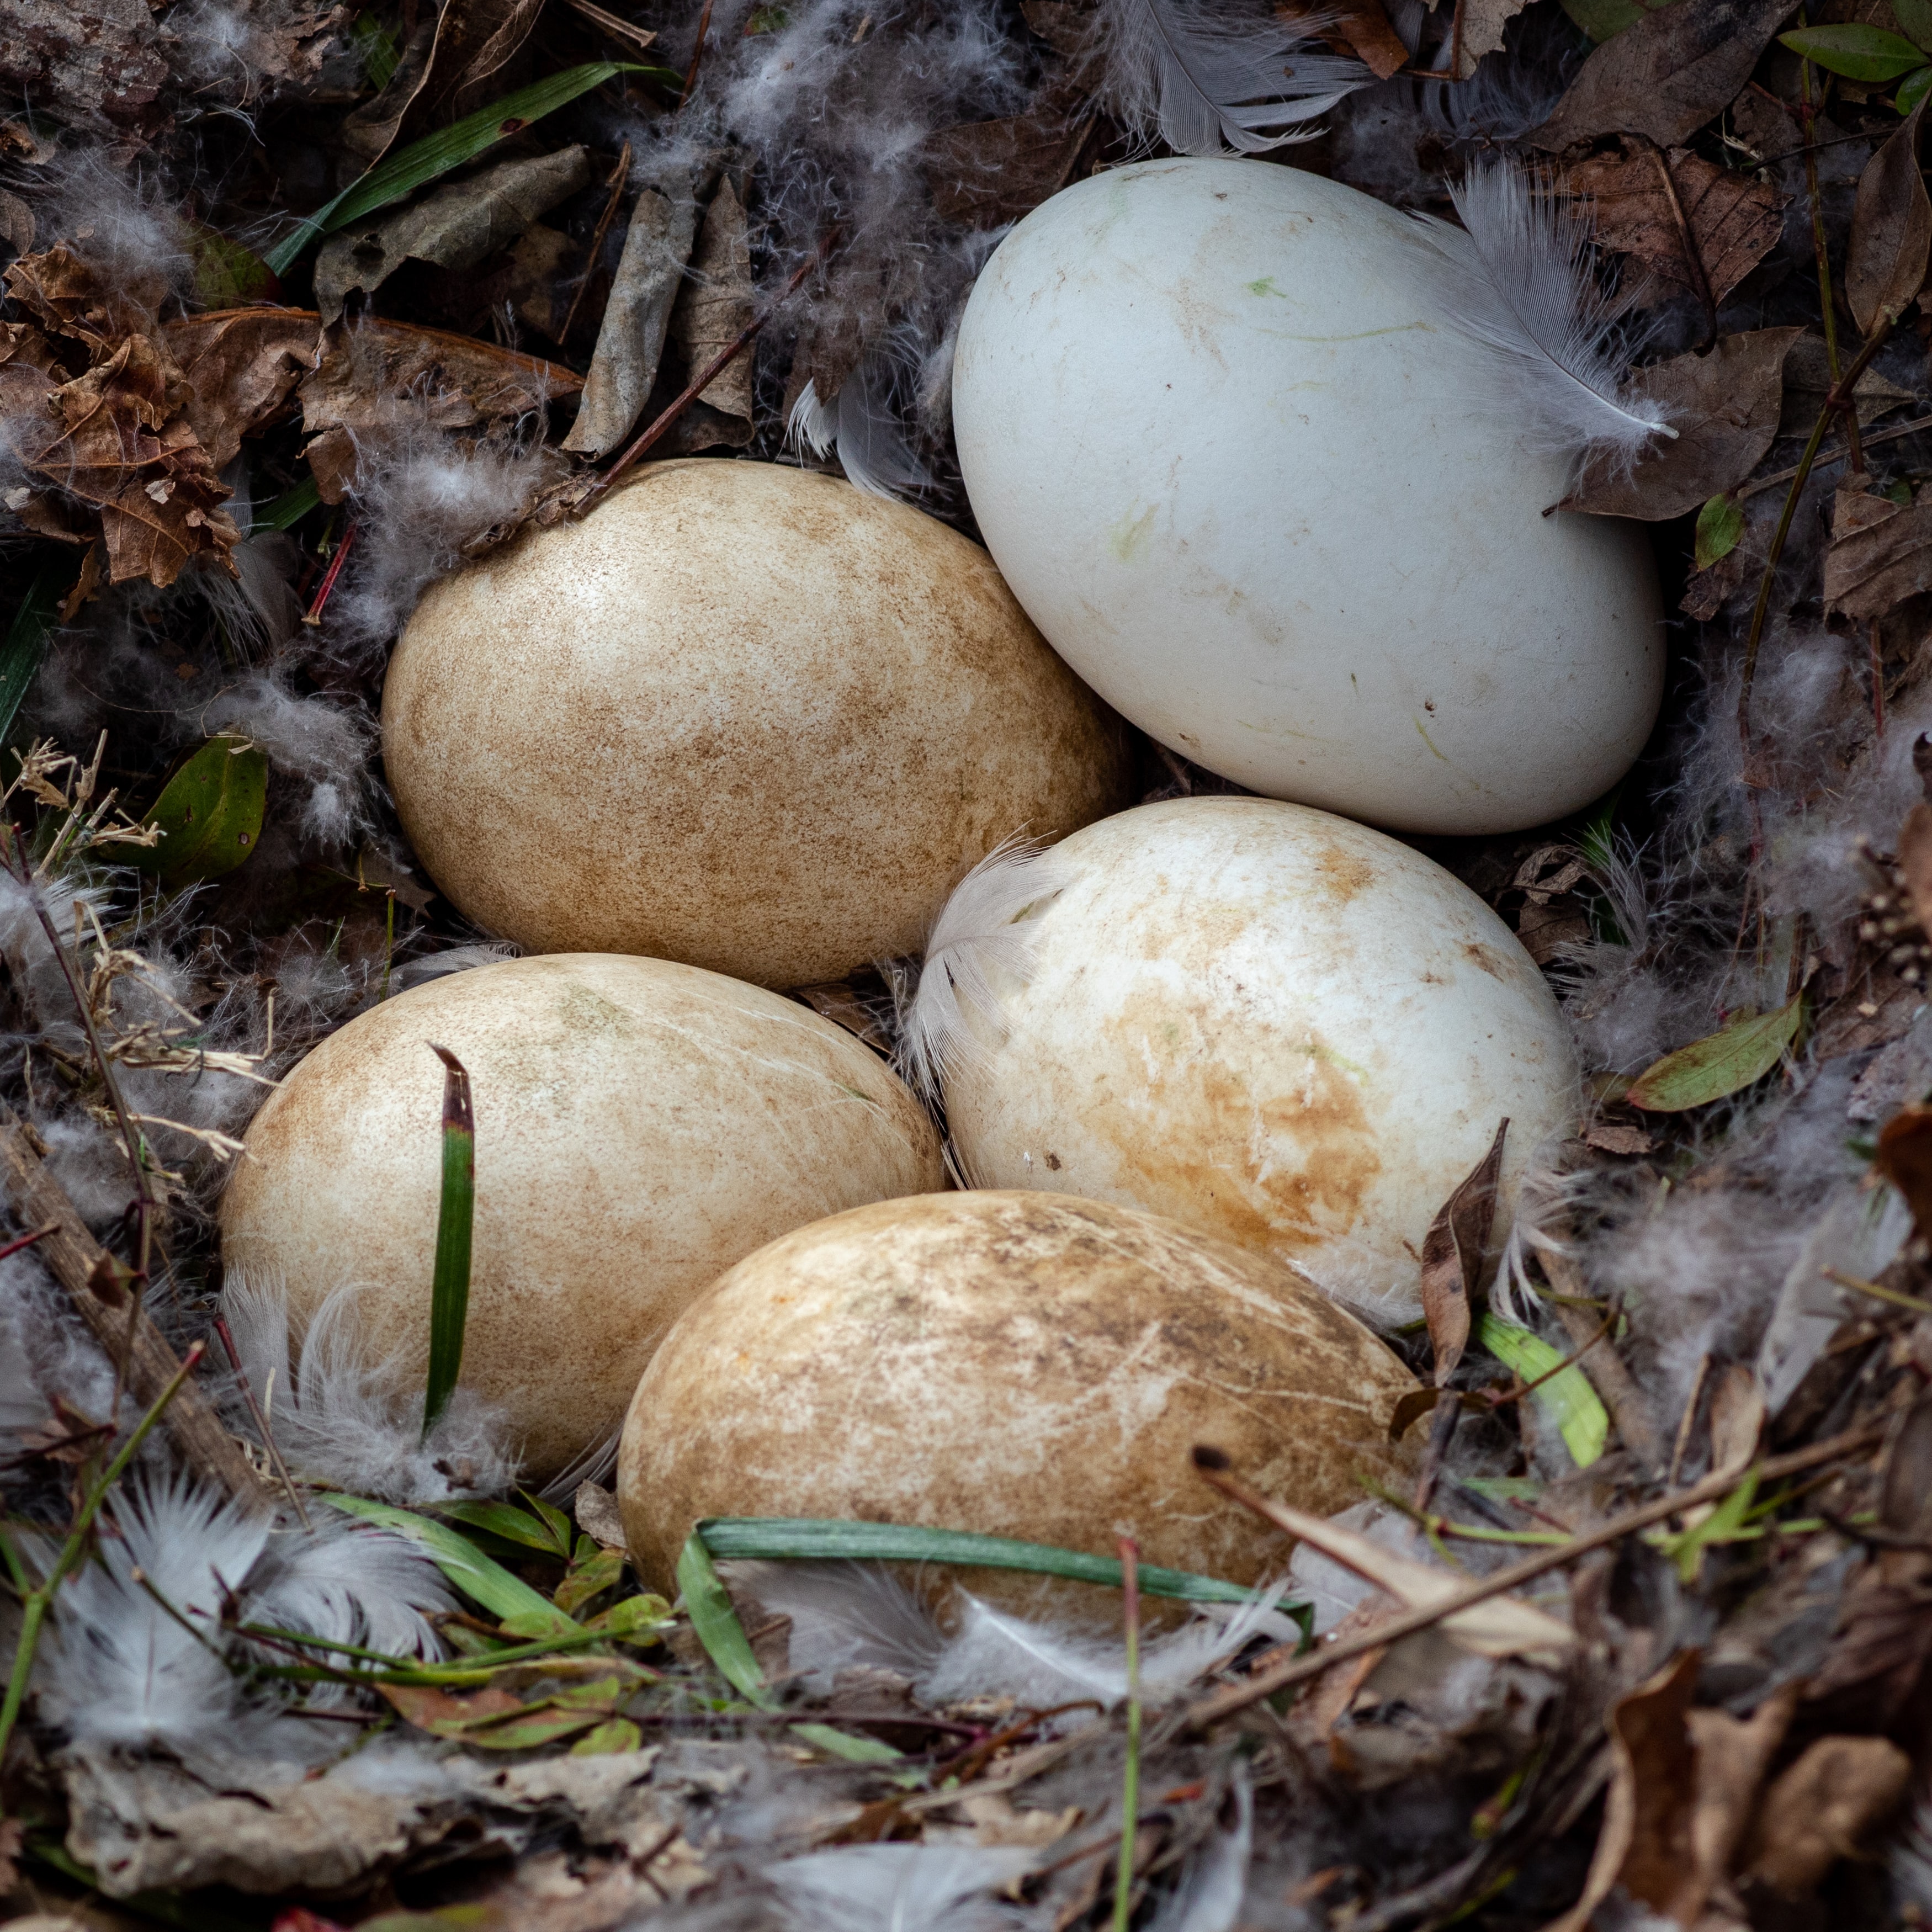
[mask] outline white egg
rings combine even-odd
[[[1607,790],[1631,764],[1654,720],[1662,691],[1661,607],[1646,538],[1634,524],[1546,511],[1567,494],[1567,459],[1539,448],[1522,420],[1490,408],[1487,353],[1445,321],[1440,270],[1406,216],[1353,190],[1295,169],[1252,160],[1174,159],[1096,175],[1043,203],[1001,243],[974,287],[958,334],[952,404],[959,458],[978,525],[1009,584],[1054,648],[1114,707],[1162,743],[1248,788],[1401,830],[1468,834],[1519,828],[1555,819]]]
[[[947,1117],[965,1171],[976,1186],[1040,1189],[1142,1208],[1290,1262],[1332,1294],[1383,1318],[1414,1312],[1422,1244],[1436,1211],[1484,1157],[1502,1118],[1508,1118],[1500,1228],[1526,1156],[1539,1141],[1574,1128],[1580,1078],[1565,1023],[1538,970],[1496,914],[1450,873],[1389,836],[1311,808],[1264,800],[1200,796],[1144,806],[1090,826],[1013,875],[980,908],[987,999],[976,1007],[970,994],[972,942],[940,926],[927,974],[968,983],[963,1040],[944,1078]],[[923,984],[915,1022],[928,1023],[932,994]]]

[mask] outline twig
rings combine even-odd
[[[566,0],[566,4],[611,37],[628,40],[640,50],[650,49],[658,37],[655,31],[639,28],[587,0]]]
[[[713,0],[704,0],[692,62],[685,76],[678,103],[680,112],[691,96],[699,73],[712,12]]]
[[[1932,1303],[1827,1266],[1820,1269],[1822,1276],[1835,1284],[1921,1315],[1932,1314]]]
[[[736,336],[618,458],[601,478],[596,494],[607,490],[667,433],[689,406],[710,387],[718,376],[755,338],[776,313],[779,304],[799,288],[814,268],[824,261],[835,236],[830,232],[812,256],[795,272],[776,300],[751,321]]]
[[[1891,313],[1882,314],[1856,358],[1828,393],[1822,410],[1795,473],[1768,555],[1747,638],[1738,701],[1738,721],[1740,740],[1749,753],[1749,710],[1756,664],[1778,565],[1798,502],[1815,460],[1830,418],[1852,394],[1858,380],[1889,335],[1897,317]]]
[[[217,1315],[212,1324],[222,1344],[244,1400],[262,1438],[262,1442],[304,1530],[312,1530],[314,1526],[298,1490],[289,1471],[272,1433],[269,1422],[252,1390],[225,1317]],[[270,1393],[272,1398],[273,1372],[270,1376]]]
[[[1804,165],[1829,377],[1834,386],[1840,375],[1834,295],[1819,186],[1815,150],[1808,145],[1804,154]],[[1808,144],[1815,128],[1816,109],[1811,99],[1810,60],[1800,59],[1801,119]],[[1846,440],[1854,474],[1864,468],[1855,403],[1846,412]]]
[[[1343,1640],[1305,1658],[1292,1659],[1206,1697],[1187,1708],[1181,1719],[1186,1729],[1202,1729],[1340,1663],[1432,1627],[1448,1617],[1534,1580],[1584,1555],[1662,1521],[1701,1502],[1715,1501],[1753,1477],[1762,1483],[1816,1466],[1884,1439],[1888,1424],[1864,1426],[1781,1456],[1766,1459],[1742,1472],[1709,1477],[1684,1490],[1667,1493],[1555,1549],[1544,1551],[1492,1574],[1434,1605],[1405,1612],[1353,1639]]]
[[[359,526],[352,518],[344,531],[311,605],[301,621],[307,626],[319,626],[328,600],[352,546]]]
[[[1683,208],[1666,156],[1655,142],[1646,141],[1671,208],[1683,256],[1693,278],[1693,292],[1704,311],[1706,324],[1699,347],[1710,341],[1716,334],[1717,305],[1696,236]],[[1832,371],[1834,379],[1837,374],[1834,356]]]
[[[1123,1825],[1115,1882],[1112,1917],[1113,1932],[1126,1932],[1132,1909],[1136,1858],[1139,1834],[1138,1829],[1142,1718],[1139,1662],[1138,1548],[1134,1538],[1122,1534],[1117,1538],[1122,1568],[1127,1694],[1126,1751],[1121,1804]]]
[[[64,1191],[45,1168],[28,1126],[0,1102],[0,1184],[20,1219],[41,1229],[42,1256],[103,1349],[111,1349],[119,1342],[128,1316],[119,1300],[104,1295],[95,1286],[101,1262],[109,1262],[108,1285],[113,1285],[111,1258],[94,1238]],[[266,1509],[271,1498],[256,1472],[196,1387],[182,1387],[167,1417],[169,1432],[184,1455],[200,1473],[243,1503]],[[146,1315],[137,1310],[128,1380],[136,1400],[152,1402],[179,1372],[181,1362]]]
[[[140,1447],[172,1400],[180,1394],[205,1349],[205,1342],[197,1341],[83,1502],[66,1540],[42,1582],[23,1594],[22,1622],[4,1701],[0,1702],[0,1762],[3,1762],[32,1672],[40,1632],[60,1584],[81,1558],[95,1517],[111,1487],[118,1482]],[[18,1572],[18,1564],[8,1546],[9,1570]],[[0,1802],[0,1817],[4,1817],[4,1803]]]
[[[1432,1412],[1431,1430],[1416,1489],[1415,1506],[1418,1511],[1426,1513],[1432,1492],[1447,1456],[1460,1414],[1462,1399],[1458,1392],[1445,1388],[1438,1394]]]
[[[629,171],[633,147],[628,138],[624,141],[610,182],[610,192],[590,242],[585,270],[576,287],[562,328],[556,338],[560,348],[566,348],[582,302],[596,273],[604,242],[620,202]],[[573,4],[584,4],[584,0],[571,0]]]
[[[1702,1396],[1712,1366],[1712,1358],[1708,1349],[1700,1354],[1693,1382],[1676,1435],[1666,1480],[1666,1487],[1674,1487],[1678,1482],[1688,1451]]]
[[[1866,448],[1932,428],[1932,414],[1863,436],[1863,445]],[[1799,472],[1795,466],[1744,484],[1732,494],[1739,501],[1790,482]],[[1850,451],[1842,448],[1822,453],[1814,465],[1814,470],[1824,468],[1846,458]]]

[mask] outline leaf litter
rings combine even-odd
[[[330,1925],[1904,1926],[1932,1913],[1932,389],[1919,76],[1930,20],[1904,1],[1808,24],[1780,0],[1338,8],[0,3],[8,626],[0,687],[16,710],[1,882],[8,1111],[0,1174],[27,1246],[0,1261],[1,1646],[76,1532],[104,1655],[130,1640],[194,1683],[155,1749],[59,1716],[81,1598],[51,1600],[58,1642],[4,1723],[0,1883],[9,1911],[62,1911],[94,1886],[180,1919]],[[1040,200],[1136,154],[1225,141],[1560,258],[1598,295],[1588,340],[1560,346],[1631,418],[1552,514],[1636,518],[1679,598],[1666,715],[1616,796],[1571,823],[1438,854],[1499,911],[1558,990],[1592,1077],[1580,1134],[1529,1163],[1515,1224],[1493,1226],[1502,1147],[1444,1204],[1418,1268],[1428,1478],[1301,1534],[1292,1619],[1210,1606],[1144,1735],[1138,1816],[1120,1816],[1119,1648],[1054,1649],[1055,1633],[945,1630],[885,1574],[757,1528],[755,1563],[698,1547],[677,1605],[628,1569],[614,1498],[580,1473],[555,1498],[514,1488],[514,1456],[460,1388],[427,1437],[419,1385],[390,1387],[312,1335],[292,1349],[271,1283],[224,1378],[177,1382],[196,1342],[218,1340],[209,1206],[267,1082],[404,985],[496,956],[421,882],[368,747],[385,652],[415,597],[601,487],[600,466],[668,414],[664,449],[780,457],[808,392],[824,448],[811,460],[917,481],[923,506],[969,529],[944,400],[952,329],[990,241]],[[170,1468],[200,1485],[181,1507],[310,1575],[132,1577]],[[412,1652],[342,1606],[374,1599],[297,1518],[359,1518],[434,1642]],[[800,994],[889,1055],[899,1050],[908,962]],[[171,1387],[141,1482],[106,1462]],[[1150,795],[1226,788],[1144,747]]]

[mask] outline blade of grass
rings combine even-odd
[[[430,1343],[422,1435],[426,1440],[447,1406],[460,1373],[470,1281],[474,1202],[474,1116],[467,1072],[454,1054],[433,1042],[431,1047],[446,1069],[442,1119],[442,1143],[441,1192],[433,1276]]]
[[[73,581],[75,566],[71,555],[48,557],[38,569],[0,644],[0,742],[9,734],[21,704],[40,665],[62,597]]]
[[[346,1512],[390,1529],[421,1546],[450,1580],[472,1599],[507,1625],[512,1619],[546,1621],[541,1627],[563,1633],[576,1633],[581,1627],[540,1594],[478,1550],[468,1539],[446,1525],[399,1508],[350,1495],[329,1494],[325,1500]]]
[[[840,1520],[725,1518],[704,1520],[697,1528],[713,1557],[730,1559],[938,1562],[1041,1574],[1112,1588],[1124,1588],[1124,1570],[1120,1561],[1046,1545],[977,1533]],[[1238,1584],[1142,1563],[1136,1566],[1139,1593],[1190,1602],[1239,1604],[1249,1602],[1254,1592]],[[1280,1607],[1301,1619],[1309,1616],[1307,1606],[1284,1603]]]
[[[1124,1534],[1118,1538],[1124,1574],[1126,1672],[1127,1688],[1126,1756],[1123,1776],[1120,1841],[1112,1914],[1113,1932],[1126,1932],[1132,1915],[1137,1844],[1142,1718],[1139,1664],[1139,1615],[1137,1543]]]
[[[298,483],[268,505],[250,527],[250,535],[269,530],[286,531],[320,505],[319,487],[313,475]]]
[[[287,273],[313,240],[400,200],[484,152],[491,146],[620,74],[648,74],[670,82],[681,82],[682,77],[664,68],[638,63],[598,62],[572,68],[524,88],[388,157],[294,229],[263,258],[278,277]]]

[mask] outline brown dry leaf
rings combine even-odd
[[[582,380],[566,368],[452,333],[367,317],[323,332],[320,361],[298,388],[305,428],[314,437],[305,452],[324,502],[338,502],[354,482],[356,440],[407,423],[411,429],[464,429],[508,422],[580,389]]]
[[[480,1722],[514,1712],[524,1708],[520,1700],[507,1690],[493,1686],[465,1694],[452,1694],[432,1687],[386,1684],[377,1686],[380,1693],[408,1724],[441,1736],[458,1736]]]
[[[614,1493],[594,1482],[587,1480],[579,1485],[573,1498],[572,1508],[578,1528],[597,1542],[602,1548],[626,1550],[627,1543],[620,1510]]]
[[[540,224],[534,224],[511,248],[503,298],[511,304],[520,321],[550,340],[556,340],[569,313],[572,283],[565,272],[579,253],[579,244],[567,233]]]
[[[319,346],[320,322],[314,311],[268,308],[251,308],[214,311],[170,324],[164,331],[165,344],[192,390],[185,410],[216,470],[224,469],[238,452],[242,439],[268,425],[284,410],[296,385],[314,364]]]
[[[1338,51],[1352,52],[1371,69],[1378,80],[1388,80],[1408,62],[1408,50],[1390,23],[1382,0],[1342,0],[1340,4],[1322,7],[1277,0],[1274,11],[1282,19],[1298,22],[1315,14],[1319,22],[1316,31]],[[1469,22],[1479,19],[1486,24],[1477,32],[1477,38],[1486,30],[1489,14],[1496,4],[1503,6],[1502,20],[1519,11],[1527,0],[1473,0],[1464,11],[1465,41],[1462,51],[1468,58],[1473,41],[1469,34]],[[1469,58],[1469,71],[1473,71],[1474,58]]]
[[[1823,594],[1828,610],[1859,622],[1882,617],[1906,599],[1932,589],[1932,500],[1923,496],[1905,506],[1871,493],[1869,475],[1846,478],[1835,492],[1831,536],[1825,560]]]
[[[1640,134],[1663,148],[1679,145],[1724,109],[1742,92],[1772,37],[1792,10],[1792,0],[1675,0],[1606,41],[1588,57],[1549,121],[1526,138],[1535,146],[1556,153],[1612,134]]]
[[[1587,464],[1575,491],[1562,507],[1580,512],[1660,521],[1685,514],[1748,479],[1775,440],[1781,410],[1784,358],[1804,329],[1787,326],[1725,337],[1707,352],[1685,354],[1634,372],[1630,386],[1638,394],[1662,403],[1678,433],[1675,440],[1655,439],[1625,474],[1602,459]]]
[[[1816,1740],[1772,1784],[1765,1798],[1743,1858],[1744,1875],[1792,1900],[1808,1898],[1840,1858],[1867,1856],[1869,1842],[1899,1809],[1912,1780],[1912,1760],[1903,1750],[1882,1737],[1828,1736]]]
[[[1700,1665],[1699,1652],[1687,1650],[1613,1706],[1609,1719],[1612,1774],[1602,1825],[1582,1894],[1572,1910],[1545,1928],[1545,1932],[1584,1932],[1598,1908],[1620,1882],[1640,1903],[1674,1917],[1673,1906],[1689,1902],[1700,1889],[1692,1858],[1692,1825],[1696,1794],[1696,1760],[1688,1720]]]
[[[1792,346],[1784,364],[1784,403],[1778,434],[1781,436],[1808,437],[1816,424],[1832,385],[1827,346],[1822,336],[1808,332]],[[1852,392],[1862,426],[1906,406],[1922,407],[1921,399],[1911,391],[1894,384],[1870,368],[1860,375]]]
[[[729,176],[722,178],[705,214],[692,262],[693,278],[678,296],[670,320],[670,335],[693,379],[753,320],[756,308],[746,212]],[[698,402],[722,420],[704,424],[701,443],[686,435],[681,446],[744,446],[754,434],[752,358],[743,353],[730,362],[701,394]]]
[[[22,256],[4,272],[5,290],[46,331],[80,341],[93,356],[105,356],[124,338],[142,330],[165,292],[159,281],[130,286],[106,284],[62,242],[37,255]]]
[[[1756,1454],[1766,1418],[1765,1401],[1751,1369],[1739,1363],[1727,1364],[1716,1378],[1712,1388],[1709,1422],[1711,1445],[1711,1475],[1740,1475]]]
[[[1462,0],[1457,9],[1453,71],[1454,79],[1460,82],[1472,78],[1481,58],[1502,48],[1507,24],[1527,3],[1527,0]]]
[[[1846,262],[1845,297],[1862,332],[1869,334],[1882,314],[1896,317],[1916,298],[1924,284],[1932,250],[1932,211],[1919,165],[1918,145],[1926,104],[1922,100],[1867,164],[1859,177]]]
[[[0,0],[0,80],[14,101],[29,100],[56,121],[98,127],[103,122],[130,135],[146,137],[159,130],[167,118],[158,102],[169,77],[152,13],[146,0]]]
[[[17,254],[25,254],[33,248],[36,234],[36,224],[31,207],[20,197],[9,192],[0,191],[0,238]]]
[[[1682,147],[1665,152],[1649,142],[1623,136],[1614,150],[1594,155],[1568,171],[1568,185],[1572,194],[1588,195],[1594,207],[1595,238],[1610,249],[1634,256],[1651,271],[1652,293],[1659,300],[1685,293],[1714,308],[1777,244],[1782,231],[1782,212],[1790,198],[1748,172],[1723,167]]]
[[[444,184],[402,211],[347,228],[328,238],[318,254],[314,271],[315,297],[325,325],[337,321],[351,292],[371,296],[409,260],[458,271],[471,267],[515,241],[543,213],[587,184],[592,173],[587,150],[579,144],[548,154],[506,160],[466,180]]]
[[[4,1898],[16,1890],[19,1883],[18,1861],[25,1850],[25,1827],[19,1818],[0,1819],[0,1898]]]
[[[1882,1525],[1895,1535],[1920,1538],[1932,1518],[1932,1396],[1922,1395],[1909,1412],[1887,1454],[1880,1513]],[[1920,1330],[1926,1327],[1925,1318],[1921,1318]]]
[[[921,152],[920,166],[938,214],[945,220],[980,230],[1016,221],[1067,184],[1095,128],[1090,102],[1084,92],[1070,88],[1049,94],[1040,106],[1024,115],[988,122],[957,124],[935,131]]]
[[[1903,1108],[1886,1123],[1880,1132],[1875,1163],[1877,1171],[1898,1190],[1912,1210],[1916,1226],[1921,1236],[1932,1236],[1932,1107],[1916,1106]]]
[[[1484,1160],[1455,1190],[1436,1216],[1426,1235],[1422,1256],[1420,1291],[1433,1350],[1436,1383],[1442,1387],[1462,1357],[1471,1328],[1471,1309],[1496,1211],[1496,1193],[1508,1120],[1503,1120]]]
[[[1696,1761],[1696,1800],[1690,1822],[1692,1867],[1701,1887],[1700,1893],[1680,1901],[1681,1923],[1695,1925],[1712,1891],[1723,1880],[1754,1814],[1764,1778],[1785,1737],[1798,1705],[1801,1685],[1793,1682],[1765,1699],[1748,1721],[1717,1709],[1692,1709],[1686,1718]]]

